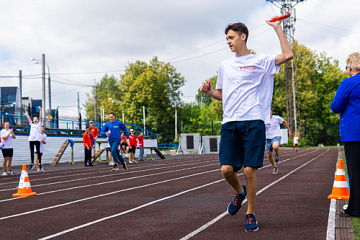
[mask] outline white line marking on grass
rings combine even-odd
[[[312,162],[330,150],[328,148],[325,152],[312,159],[295,169],[290,172],[282,177],[266,186],[256,193],[256,195],[258,195],[265,191],[265,190],[269,188],[275,184],[281,181],[295,172],[300,169]],[[215,223],[221,219],[228,214],[227,211],[221,214],[217,217],[199,228],[180,239],[181,240],[185,240],[189,239],[207,228]],[[244,204],[245,203],[247,199],[246,198],[242,204]]]

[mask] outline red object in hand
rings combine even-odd
[[[278,21],[289,17],[292,15],[289,13],[284,15],[276,17],[275,17],[268,21],[273,22]]]

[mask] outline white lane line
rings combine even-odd
[[[67,183],[79,181],[82,181],[92,179],[109,177],[113,176],[117,176],[120,174],[118,173],[116,174],[112,173],[114,174],[109,174],[93,176],[84,178],[80,178],[62,181],[46,183],[43,184],[31,185],[32,188],[42,186],[46,186]],[[172,166],[167,166],[163,167],[153,168],[150,169],[148,168],[144,170],[141,170],[134,172],[131,171],[127,173],[122,173],[121,175],[132,173],[147,172],[147,171],[158,170],[174,167]],[[198,164],[199,163],[187,163],[179,165],[181,164],[176,165],[176,167],[187,166]],[[16,186],[15,188],[1,189],[0,192],[8,191],[12,191],[17,189]],[[96,172],[92,172],[93,175]],[[213,163],[216,164],[220,164],[218,163]],[[18,183],[18,182],[19,181],[15,182]]]
[[[31,182],[47,180],[59,178],[78,176],[94,174],[94,172],[89,172],[87,169],[87,172],[85,173],[70,174],[74,171],[71,170],[67,170],[70,172],[63,171],[64,175],[42,178],[35,178],[34,180],[35,175],[37,177],[43,176],[43,174],[39,175],[38,173],[31,173],[28,171],[29,176],[31,180]],[[152,167],[156,167],[154,168],[148,168],[145,170],[136,171],[138,172],[142,171],[155,170],[168,167],[177,166],[181,166],[186,165],[186,164],[181,165],[179,165],[178,161],[175,162],[170,162],[167,164],[163,163],[165,164],[160,163],[155,165],[147,165],[145,166]],[[206,160],[204,159],[201,160],[196,160],[189,163],[188,162],[187,165],[196,165],[194,164],[205,162],[209,162],[209,159]],[[20,181],[14,181],[12,182],[0,183],[0,185],[16,184]],[[114,174],[107,175],[96,176],[98,177],[104,177],[114,175]],[[143,168],[140,166],[138,167],[131,167],[130,171],[131,170],[139,168]],[[110,171],[110,168],[105,168],[101,167],[106,171]],[[77,180],[85,180],[89,178],[87,178],[81,178]],[[9,189],[2,189],[0,191],[4,191]],[[58,172],[55,174],[59,174],[63,172]],[[161,167],[161,165],[165,165],[165,167]],[[92,168],[92,170],[96,170],[96,168]],[[41,186],[41,184],[39,184],[35,186]],[[215,160],[219,161],[216,159],[212,159],[210,160]],[[47,170],[46,173],[50,173]],[[184,163],[183,161],[180,163]],[[83,169],[79,169],[77,170],[81,170]],[[48,182],[47,184],[44,185],[48,185]],[[65,182],[67,181],[62,181]]]
[[[218,165],[218,163],[214,163],[216,164],[210,164],[192,167],[190,168],[186,168],[174,170],[170,170],[170,171],[156,173],[132,177],[109,181],[92,184],[84,185],[73,187],[45,192],[39,193],[37,193],[37,196],[54,193],[60,192],[73,190],[76,189],[91,187],[96,186],[107,184],[112,184],[116,182],[120,182],[125,181],[142,178],[171,173],[183,171],[192,170],[198,168],[202,168],[215,165]],[[24,199],[22,198],[12,198],[8,199],[0,200],[0,202],[4,202],[11,201],[19,199]],[[185,164],[183,165],[187,165],[189,164]]]
[[[258,195],[265,191],[267,189],[279,182],[281,181],[295,172],[304,167],[318,158],[330,150],[328,148],[325,152],[312,159],[295,169],[290,172],[282,177],[266,186],[265,187],[258,191],[256,195]],[[210,221],[204,225],[180,239],[181,240],[186,240],[191,238],[215,223],[221,219],[228,214],[227,211]],[[243,205],[245,202],[244,200]]]
[[[327,231],[327,235],[326,239],[329,240],[335,240],[335,224],[336,206],[336,199],[331,199],[330,204],[329,214],[328,221]]]
[[[221,182],[225,179],[221,179],[216,181],[203,185],[190,189],[178,193],[164,198],[158,199],[154,201],[147,203],[120,213],[106,217],[77,226],[48,236],[43,238],[41,238],[41,240],[50,239],[64,234],[70,232],[98,223],[103,221],[123,215],[137,210],[148,206],[177,196],[193,191],[212,185]],[[216,223],[215,222],[217,221],[227,214],[226,212],[225,212],[210,222]],[[256,194],[258,194],[267,189],[267,187],[265,187]],[[281,180],[286,177],[285,176],[289,175],[296,170],[293,170],[293,171],[281,178],[280,177]],[[273,165],[267,165],[260,169],[264,169]],[[269,185],[269,187],[271,186],[280,180],[278,180]],[[303,164],[303,166],[304,166],[310,162]],[[248,200],[245,199],[243,203],[244,203]],[[243,173],[239,174],[237,175],[243,175]],[[313,159],[314,161],[317,157]],[[318,157],[322,155],[322,154],[318,156]],[[214,170],[217,171],[219,170]]]

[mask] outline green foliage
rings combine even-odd
[[[120,116],[120,106],[116,99],[120,99],[122,94],[118,87],[118,80],[114,76],[108,77],[110,76],[106,75],[100,80],[100,82],[95,85],[92,90],[91,93],[87,93],[88,99],[84,105],[86,112],[86,118],[89,120],[95,120],[95,91],[97,95],[97,121],[99,121],[101,113],[99,109],[104,108],[106,114],[112,112],[118,116]]]
[[[312,51],[303,45],[299,45],[295,40],[293,44],[296,84],[295,82],[296,94],[296,99],[298,116],[301,116],[301,120],[298,124],[298,128],[301,132],[301,142],[306,145],[310,145],[314,146],[320,143],[336,145],[337,138],[333,134],[338,134],[336,130],[339,120],[339,116],[331,111],[330,106],[336,91],[341,81],[349,76],[344,71],[340,70],[338,61],[332,61],[332,58],[326,57],[326,53],[318,54]],[[286,97],[284,71],[284,66],[282,66],[279,74],[275,75],[273,103],[273,113],[287,118],[286,105]],[[293,94],[291,90],[290,97]]]

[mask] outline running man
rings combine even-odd
[[[278,173],[278,169],[276,164],[279,162],[279,147],[281,140],[281,135],[280,124],[284,124],[288,131],[290,139],[292,138],[292,134],[289,126],[287,122],[281,117],[277,115],[272,115],[272,110],[271,108],[270,123],[266,124],[266,138],[265,151],[269,160],[273,167],[273,174],[277,174]],[[275,151],[275,162],[272,153],[274,149]]]
[[[108,137],[109,145],[110,145],[114,163],[114,168],[113,166],[112,171],[114,171],[119,170],[118,166],[118,162],[120,161],[122,165],[125,172],[129,171],[128,170],[126,164],[123,159],[119,152],[119,147],[121,139],[120,130],[122,129],[128,137],[130,135],[125,125],[119,121],[114,118],[116,118],[114,113],[109,113],[109,121],[103,126],[101,130],[100,135],[105,135]]]
[[[280,42],[282,53],[275,56],[250,54],[246,44],[248,36],[248,28],[242,23],[236,23],[228,25],[225,30],[226,38],[231,51],[235,53],[235,57],[231,59],[223,61],[219,68],[216,90],[212,88],[210,80],[202,84],[200,90],[223,102],[223,120],[221,130],[221,138],[219,155],[222,174],[231,187],[235,190],[235,195],[232,202],[228,205],[228,210],[229,214],[234,215],[240,210],[242,202],[247,195],[248,207],[245,217],[245,231],[250,232],[259,230],[255,216],[255,206],[257,187],[256,170],[263,166],[263,161],[265,144],[265,123],[270,122],[270,109],[272,100],[274,77],[279,71],[281,64],[292,59],[293,53],[284,33],[282,30],[280,21],[271,22],[266,21],[275,30]],[[246,182],[246,187],[241,185],[237,173],[244,166],[244,174]]]
[[[297,153],[298,143],[299,137],[295,136],[293,139],[293,151],[295,148]]]

